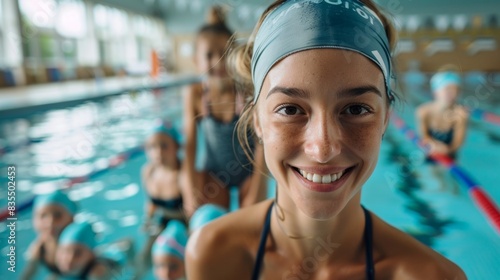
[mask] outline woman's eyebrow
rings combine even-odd
[[[370,85],[360,86],[351,88],[347,88],[340,91],[339,96],[341,98],[343,98],[359,96],[366,93],[374,93],[382,97],[382,94],[378,88],[374,86]],[[266,99],[271,95],[278,92],[286,95],[292,97],[302,98],[305,99],[310,97],[309,92],[305,90],[291,87],[287,87],[275,86],[268,93]]]
[[[306,91],[302,89],[296,88],[287,87],[275,86],[269,91],[266,97],[266,99],[271,95],[275,93],[279,92],[291,97],[306,98],[310,97],[309,96],[309,93]]]
[[[350,88],[347,88],[340,91],[339,96],[340,98],[344,98],[351,97],[359,96],[366,93],[374,93],[382,97],[382,94],[378,88],[374,86],[370,85],[365,85],[367,86],[362,86]]]

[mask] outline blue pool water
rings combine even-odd
[[[177,126],[181,126],[181,98],[179,89],[169,89],[154,93],[146,91],[116,96],[100,102],[87,102],[78,106],[42,112],[25,119],[6,120],[0,123],[1,147],[15,147],[1,156],[0,167],[2,174],[6,174],[6,165],[13,163],[17,165],[17,202],[22,202],[36,194],[46,193],[63,184],[70,178],[86,175],[94,170],[104,169],[109,158],[141,145],[158,117],[173,119]],[[484,216],[473,203],[462,185],[458,195],[449,190],[440,190],[440,184],[433,176],[428,165],[424,163],[424,156],[391,124],[384,139],[378,165],[373,175],[365,185],[362,195],[362,202],[368,208],[391,224],[407,232],[458,264],[466,273],[469,279],[497,279],[500,275],[500,262],[498,258],[500,250],[500,238]],[[139,153],[119,166],[106,171],[86,182],[74,185],[68,192],[71,198],[77,201],[81,210],[75,219],[91,221],[98,232],[100,241],[104,243],[115,241],[126,237],[132,237],[138,250],[146,238],[140,229],[145,196],[141,187],[140,168],[146,161],[145,154]],[[496,202],[500,202],[499,174],[500,144],[489,136],[499,131],[480,122],[473,121],[458,161],[483,187]],[[17,270],[22,270],[25,264],[23,254],[35,236],[31,222],[31,209],[18,214],[16,238]],[[397,112],[414,128],[413,105],[409,104]],[[8,232],[5,223],[0,223],[0,252],[3,259],[8,249],[4,237]],[[0,279],[15,279],[6,274],[5,261],[1,261]],[[0,205],[6,205],[7,193],[3,190],[0,194]],[[1,190],[7,185],[7,179],[1,175]],[[129,267],[121,278],[126,279],[132,271]],[[270,198],[274,192],[274,183],[270,180]],[[38,279],[44,279],[45,271],[40,271]],[[146,279],[153,279],[150,273]],[[450,176],[447,183],[453,182]]]

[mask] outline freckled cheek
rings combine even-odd
[[[351,150],[357,151],[359,155],[365,158],[368,157],[377,157],[378,151],[380,148],[382,133],[382,126],[375,123],[369,124],[362,124],[345,128],[350,133],[346,133],[347,137],[345,143],[353,148]]]
[[[300,137],[301,137],[296,126],[282,123],[276,123],[268,122],[263,129],[264,132],[263,137],[265,160],[267,165],[271,170],[273,172],[279,172],[274,168],[282,168],[283,161],[292,158],[293,154],[299,151],[298,145]]]
[[[289,148],[293,147],[297,144],[299,139],[301,138],[300,133],[301,130],[297,126],[288,124],[280,123],[270,123],[270,125],[266,128],[265,139],[264,138],[265,143],[270,145],[275,146],[275,148],[280,150]]]

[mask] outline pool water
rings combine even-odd
[[[138,153],[117,167],[107,168],[110,158],[140,146],[154,125],[156,118],[170,119],[181,128],[181,94],[179,88],[151,92],[135,92],[113,97],[100,102],[87,102],[75,107],[46,111],[23,119],[3,120],[0,124],[1,146],[10,147],[0,158],[1,173],[6,175],[6,165],[13,163],[17,166],[17,203],[24,201],[36,194],[45,193],[67,183],[68,179],[83,176],[97,170],[106,170],[86,181],[73,186],[68,192],[70,197],[78,202],[81,210],[74,219],[92,222],[101,242],[108,243],[127,237],[133,239],[137,251],[145,241],[145,235],[140,229],[143,213],[145,195],[141,187],[140,168],[146,161],[145,153]],[[500,238],[467,194],[465,187],[460,186],[458,194],[451,190],[453,179],[449,176],[445,177],[447,185],[445,190],[431,172],[431,167],[424,162],[425,156],[391,124],[386,133],[382,146],[378,166],[362,191],[362,204],[392,225],[403,230],[458,264],[466,273],[469,279],[497,279],[500,275],[500,262],[498,258],[500,250]],[[491,127],[480,122],[472,122],[463,149],[459,152],[458,163],[481,184],[484,190],[498,203],[500,199],[500,188],[495,188],[500,178],[498,172],[500,153],[500,144],[490,137]],[[18,214],[16,237],[17,271],[21,271],[25,264],[22,256],[35,236],[31,222],[31,209]],[[414,128],[413,105],[409,104],[397,113]],[[1,262],[0,279],[13,279],[10,274],[6,274],[5,261]],[[0,250],[3,258],[8,252],[7,242],[1,241]],[[8,230],[5,223],[0,223],[0,236],[7,236]],[[127,268],[119,279],[128,279],[133,272],[132,268]],[[6,205],[7,193],[3,190],[0,194],[0,205]],[[274,182],[270,180],[269,197],[274,195]],[[44,279],[47,272],[40,269],[37,279]],[[0,176],[2,187],[7,185],[6,176]],[[144,279],[153,279],[151,273]]]

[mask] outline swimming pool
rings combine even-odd
[[[17,202],[25,201],[33,195],[47,192],[62,184],[68,184],[68,178],[82,178],[97,170],[105,170],[72,187],[68,192],[71,198],[77,201],[81,210],[75,219],[93,222],[102,242],[110,242],[126,237],[133,237],[137,249],[145,240],[145,236],[139,231],[145,198],[140,181],[140,169],[146,160],[144,153],[136,153],[116,167],[109,168],[109,159],[139,147],[154,124],[154,120],[159,117],[173,119],[177,126],[181,127],[181,94],[178,87],[153,92],[145,90],[115,96],[96,102],[85,102],[77,106],[46,111],[24,118],[5,120],[0,123],[0,132],[3,146],[12,148],[0,157],[0,167],[3,175],[7,164],[14,163],[17,167]],[[439,186],[424,161],[423,154],[415,149],[392,124],[384,139],[378,165],[373,175],[363,188],[362,201],[365,206],[391,224],[411,234],[461,266],[470,279],[496,279],[500,274],[500,262],[497,255],[500,250],[500,238],[462,188],[458,194],[439,190]],[[464,146],[459,155],[459,163],[477,180],[496,202],[500,202],[500,189],[495,186],[499,180],[497,161],[500,157],[500,145],[489,136],[491,128],[473,121]],[[18,214],[16,238],[17,260],[17,271],[22,270],[25,263],[21,257],[35,235],[30,221],[31,210]],[[412,105],[411,103],[398,113],[410,124],[414,124]],[[13,279],[7,273],[3,260],[0,279]],[[0,249],[3,259],[7,253],[7,242],[2,241]],[[5,237],[8,231],[5,223],[0,223],[0,234]],[[6,192],[2,191],[0,195],[0,205],[6,205]],[[122,278],[127,280],[132,271],[127,268]],[[274,183],[270,180],[270,197],[274,192]],[[0,176],[3,189],[7,182],[5,176]],[[45,270],[35,279],[44,279]],[[152,279],[151,273],[147,279]]]

